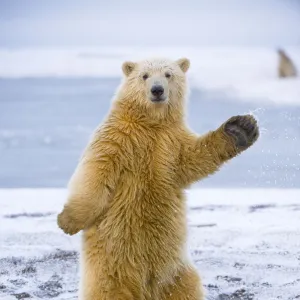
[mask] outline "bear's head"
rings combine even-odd
[[[187,88],[186,83],[186,78],[185,74],[189,68],[190,64],[189,59],[183,58],[176,61],[172,61],[164,59],[158,59],[146,60],[139,62],[124,62],[122,68],[125,78],[120,90],[123,99],[131,103],[131,108],[133,105],[154,117],[162,117],[177,112],[182,113]]]

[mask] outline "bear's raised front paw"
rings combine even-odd
[[[257,122],[253,116],[249,115],[246,115],[242,116],[235,116],[229,119],[224,125],[224,130],[226,134],[234,138],[237,149],[241,151],[246,149],[249,147],[258,139],[259,135],[259,130],[257,124]]]
[[[66,209],[64,209],[57,217],[57,223],[58,225],[66,234],[73,235],[79,232],[82,229],[75,223],[77,222],[73,219],[72,219],[70,215]]]

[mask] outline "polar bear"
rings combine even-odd
[[[284,50],[280,49],[277,50],[279,56],[278,73],[279,78],[293,77],[297,77],[297,71],[295,66],[290,57],[286,54]]]
[[[218,128],[202,136],[197,135],[188,129],[184,119],[187,89],[186,74],[190,65],[189,59],[183,58],[175,61],[164,59],[151,59],[138,62],[125,62],[122,68],[125,76],[112,104],[111,110],[103,124],[96,129],[69,183],[69,195],[63,210],[58,216],[58,225],[66,233],[72,235],[83,230],[82,252],[81,297],[86,300],[204,300],[204,293],[200,278],[186,252],[187,226],[184,190],[193,183],[215,173],[222,164],[248,148],[258,139],[259,132],[256,120],[250,115],[232,117]]]

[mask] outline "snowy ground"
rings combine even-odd
[[[290,300],[300,298],[300,217],[300,190],[260,189],[204,189],[188,191],[189,247],[193,260],[202,276],[209,300],[249,300],[254,299],[273,300],[277,299]],[[75,299],[79,281],[78,253],[80,246],[80,235],[72,237],[63,234],[56,226],[56,214],[61,210],[66,194],[65,189],[20,189],[10,190],[2,189],[0,195],[0,299],[22,299],[30,297],[37,299]]]

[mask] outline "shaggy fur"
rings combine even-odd
[[[96,130],[92,139],[85,151],[70,182],[68,200],[62,212],[58,217],[58,226],[71,235],[83,230],[81,298],[87,300],[166,300],[200,300],[204,299],[201,281],[194,267],[188,259],[185,251],[187,231],[185,189],[194,182],[216,172],[222,164],[253,144],[259,135],[255,119],[250,116],[241,116],[233,117],[218,129],[200,137],[187,130],[184,119],[184,111],[186,92],[186,82],[185,73],[189,67],[189,62],[186,58],[175,62],[166,60],[153,60],[136,63],[126,62],[123,66],[125,78],[117,94],[109,115],[103,125]],[[166,100],[158,103],[150,101],[151,87],[156,84],[160,84],[164,87]]]
[[[282,49],[278,49],[279,60],[278,71],[278,75],[280,78],[291,77],[296,77],[297,75],[297,71],[295,66],[290,58]]]

